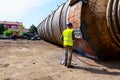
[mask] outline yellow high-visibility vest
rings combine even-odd
[[[68,28],[64,30],[62,34],[63,36],[63,45],[66,46],[73,46],[73,41],[72,36],[73,30],[69,28]]]

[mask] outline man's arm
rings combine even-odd
[[[74,40],[75,39],[75,35],[73,30],[72,35],[72,39]]]
[[[61,35],[60,39],[63,41],[63,35]]]

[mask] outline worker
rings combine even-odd
[[[16,31],[14,31],[13,35],[13,39],[16,40],[18,35]]]
[[[70,21],[67,25],[67,29],[65,29],[62,33],[61,39],[63,42],[64,49],[65,51],[64,50],[65,56],[63,61],[62,61],[65,66],[67,66],[67,68],[69,68],[73,67],[71,64],[72,59],[72,55],[73,51],[72,53],[73,46],[74,34],[73,28],[72,30],[73,26],[71,22]]]

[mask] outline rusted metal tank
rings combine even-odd
[[[57,43],[62,45],[62,41],[60,39],[61,34],[60,21],[61,12],[63,8],[64,5],[60,6],[55,12],[54,17],[53,15],[52,26],[52,31],[55,33],[53,34]]]
[[[76,30],[76,29],[80,31],[82,35],[81,38],[76,39],[74,42],[74,49],[78,50],[76,51],[81,51],[85,53],[85,55],[89,56],[90,57],[99,59],[103,58],[112,59],[119,59],[120,57],[120,0],[81,0],[69,0],[64,4],[62,5],[55,11],[46,19],[38,25],[38,31],[42,38],[56,44],[62,45],[60,38],[62,31],[67,27],[65,26],[67,22],[72,22],[74,27],[75,32]]]
[[[57,41],[56,43],[55,38],[53,34],[54,33],[52,27],[52,23],[53,17],[55,12],[54,12],[50,15],[49,19],[47,27],[48,25],[48,33],[50,37],[50,41],[57,44]]]
[[[49,17],[44,20],[42,21],[44,22],[42,22],[37,26],[42,28],[37,28],[39,29],[39,33],[43,39],[47,40],[48,41],[52,42],[56,44],[62,45],[62,40],[61,42],[60,38],[62,31],[66,28],[65,24],[66,25],[67,18],[66,20],[67,16],[66,16],[68,12],[68,9],[70,1],[68,1],[59,7],[58,8],[58,9],[48,16]]]
[[[120,57],[120,30],[119,26],[120,27],[118,22],[119,22],[118,18],[119,19],[117,15],[120,15],[119,11],[118,10],[119,6],[118,4],[120,1],[118,0],[89,0],[88,4],[84,5],[82,9],[82,13],[81,18],[82,16],[81,23],[85,26],[81,26],[81,30],[83,35],[83,39],[87,42],[90,47],[95,53],[96,56],[103,57],[111,59],[116,59]]]

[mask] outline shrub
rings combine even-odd
[[[3,35],[11,37],[12,35],[13,37],[13,32],[15,31],[12,30],[7,30],[3,32]]]
[[[18,31],[17,34],[18,32],[18,36],[22,36],[24,34],[22,32]]]
[[[13,30],[7,30],[3,32],[3,35],[10,37],[12,37],[14,32]],[[17,30],[18,36],[22,36],[24,34],[22,32],[18,31]]]

